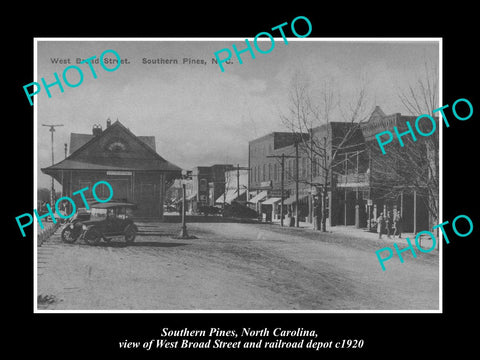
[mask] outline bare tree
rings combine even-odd
[[[394,147],[391,153],[392,157],[398,160],[409,160],[409,167],[402,166],[396,168],[396,173],[399,182],[406,184],[410,184],[421,196],[429,212],[431,223],[436,224],[439,218],[439,127],[442,124],[435,117],[437,130],[431,135],[427,137],[420,137],[415,144],[411,141],[402,148]],[[415,118],[423,114],[434,115],[433,111],[439,107],[439,89],[438,66],[432,61],[425,61],[423,71],[418,77],[414,84],[409,84],[407,88],[398,90],[398,96],[407,112]],[[429,133],[432,129],[432,125],[427,122],[421,122],[419,126],[423,133]]]
[[[350,101],[340,101],[339,93],[333,79],[329,78],[325,79],[314,90],[309,78],[302,73],[297,72],[293,77],[290,85],[288,111],[280,116],[282,123],[294,134],[295,146],[299,147],[303,157],[307,157],[311,165],[311,178],[295,176],[295,181],[304,183],[317,188],[319,199],[316,209],[317,219],[317,230],[326,231],[326,201],[328,192],[332,190],[335,182],[333,176],[338,174],[343,167],[345,161],[349,161],[339,156],[350,151],[358,151],[363,144],[357,140],[360,129],[360,124],[368,118],[368,112],[366,84],[362,84]],[[331,118],[336,110],[340,114],[341,122],[332,122]],[[315,168],[317,174],[312,174]]]

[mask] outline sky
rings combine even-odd
[[[313,95],[324,79],[333,79],[343,102],[353,99],[356,90],[366,83],[369,109],[379,105],[386,114],[406,112],[398,97],[399,89],[405,89],[423,73],[425,61],[439,64],[439,44],[435,41],[339,41],[309,38],[299,39],[288,38],[288,45],[280,38],[275,38],[273,51],[265,55],[255,51],[255,59],[247,52],[241,54],[241,65],[232,50],[232,43],[240,50],[247,46],[241,39],[211,39],[199,41],[171,39],[140,41],[45,40],[37,39],[37,76],[33,81],[40,82],[43,77],[48,85],[54,82],[54,71],[61,77],[65,68],[72,65],[81,67],[84,81],[77,87],[67,87],[63,81],[64,93],[56,86],[50,87],[51,99],[43,88],[34,98],[37,114],[37,187],[50,187],[50,178],[39,169],[51,165],[51,145],[49,128],[41,124],[64,124],[55,130],[54,162],[64,160],[64,143],[69,144],[70,132],[91,134],[93,124],[100,124],[105,129],[107,119],[118,120],[135,134],[155,136],[157,153],[167,160],[184,169],[221,163],[248,165],[248,142],[273,131],[287,131],[279,116],[286,113],[289,102],[288,96],[292,78],[299,71],[309,80]],[[129,62],[110,72],[106,71],[98,64],[92,64],[97,75],[95,80],[87,64],[76,64],[76,58],[99,57],[107,49],[112,49]],[[231,50],[233,64],[224,65],[225,71],[211,61],[215,52],[227,48]],[[143,64],[143,59],[177,59],[179,64]],[[74,85],[81,79],[74,68],[67,72],[67,80]],[[183,58],[204,60],[206,64],[183,64]],[[265,42],[257,43],[264,51],[272,45],[267,37]],[[70,59],[70,64],[53,63],[57,59]],[[333,121],[342,121],[337,113]],[[115,58],[111,52],[106,57]]]

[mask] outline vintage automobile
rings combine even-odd
[[[88,220],[80,221],[74,225],[74,230],[77,226],[81,226],[81,233],[80,238],[84,240],[87,244],[93,245],[97,244],[102,240],[109,242],[112,236],[123,236],[127,244],[132,243],[135,239],[138,229],[131,218],[131,210],[135,208],[135,204],[131,203],[111,201],[107,203],[97,203],[91,205],[90,216]]]
[[[93,245],[98,244],[102,239],[108,243],[112,236],[123,236],[127,244],[132,243],[135,239],[138,229],[131,218],[131,213],[132,209],[136,208],[136,204],[131,203],[111,201],[107,203],[99,203],[91,205],[91,210],[90,219],[82,222],[82,233],[81,238],[88,244]]]
[[[204,216],[221,214],[222,210],[220,207],[210,206],[199,206],[197,210],[198,213],[204,215]]]
[[[61,234],[61,238],[63,242],[70,243],[74,243],[81,235],[83,231],[82,228],[82,222],[90,219],[90,210],[86,210],[86,208],[79,208],[75,214],[71,218],[67,220],[66,224],[63,227]]]

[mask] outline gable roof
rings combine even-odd
[[[79,148],[89,141],[93,138],[93,134],[85,134],[71,133],[70,135],[70,139],[69,154],[71,154],[77,150]]]
[[[97,136],[83,136],[86,134],[77,134],[73,136],[74,142],[74,148],[69,156],[65,159],[49,167],[40,169],[46,174],[52,175],[60,170],[136,170],[157,171],[180,172],[181,168],[169,162],[159,155],[154,149],[155,141],[153,136],[143,137],[137,137],[133,133],[117,120],[117,121],[107,128]],[[100,151],[88,153],[98,145],[115,132],[121,135],[127,139],[145,155],[140,158],[131,156],[107,156]],[[144,141],[146,137],[148,140]]]
[[[71,154],[92,139],[94,136],[93,134],[89,134],[71,133],[70,136],[70,145],[69,154]],[[150,147],[156,152],[155,136],[137,136],[137,138],[146,144]]]

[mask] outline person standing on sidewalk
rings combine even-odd
[[[394,213],[393,224],[394,231],[393,236],[394,239],[396,234],[398,234],[399,238],[401,238],[402,228],[402,219],[399,211],[397,210],[395,214]]]
[[[384,231],[385,225],[385,220],[382,212],[378,218],[377,219],[377,231],[379,235],[379,239],[381,239],[383,231]]]
[[[392,226],[392,218],[391,213],[392,212],[388,211],[385,218],[385,231],[386,233],[388,238],[391,238]]]

